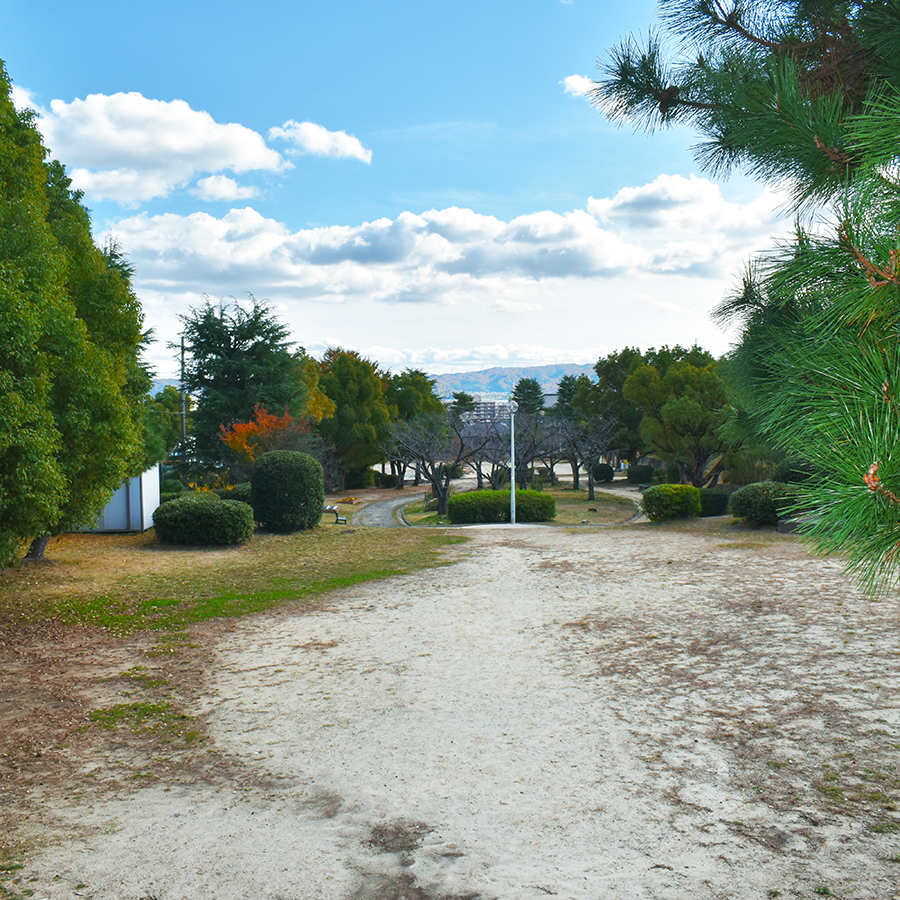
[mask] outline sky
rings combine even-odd
[[[265,300],[299,345],[318,358],[330,345],[355,349],[394,372],[410,367],[438,374],[504,366],[592,362],[622,347],[697,343],[719,355],[735,338],[711,323],[708,313],[736,283],[744,263],[786,230],[775,195],[740,175],[719,183],[702,174],[691,153],[697,135],[684,128],[648,135],[610,124],[583,94],[606,51],[627,35],[645,33],[655,20],[655,5],[647,0],[458,0],[454,3],[275,0],[125,4],[94,0],[77,8],[52,0],[36,5],[0,0],[4,58],[17,106],[33,108],[46,145],[83,192],[98,242],[112,234],[137,268],[135,287],[156,340],[145,355],[159,377],[176,377],[180,317],[203,305]]]

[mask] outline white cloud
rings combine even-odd
[[[564,92],[575,97],[582,97],[587,95],[588,91],[592,89],[595,85],[594,81],[588,77],[582,75],[574,74],[564,78],[560,83],[564,85]]]
[[[321,125],[307,121],[299,123],[290,119],[280,127],[274,127],[269,130],[269,139],[284,139],[296,147],[288,153],[305,153],[318,156],[337,158],[354,158],[367,163],[371,163],[372,151],[362,145],[359,139],[342,131],[329,131]]]
[[[48,110],[39,110],[39,125],[46,144],[55,155],[72,167],[73,184],[94,200],[110,199],[128,204],[168,195],[175,188],[184,186],[200,173],[267,171],[278,171],[288,165],[279,153],[268,146],[260,134],[240,124],[216,122],[209,113],[192,109],[184,100],[163,101],[146,98],[138,92],[110,95],[92,94],[69,103],[53,99]]]
[[[542,347],[538,359],[571,359],[560,347],[613,348],[638,343],[644,346],[696,342],[722,353],[728,340],[709,323],[708,312],[731,286],[734,275],[752,252],[770,246],[773,232],[787,228],[770,213],[776,199],[765,193],[742,204],[726,201],[716,187],[703,179],[666,178],[607,198],[590,198],[585,208],[563,213],[540,211],[506,221],[455,206],[363,223],[293,230],[249,207],[217,217],[200,211],[188,216],[142,214],[120,219],[111,226],[138,269],[137,288],[147,311],[147,323],[165,340],[173,340],[178,328],[177,314],[211,296],[243,296],[248,292],[270,300],[301,343],[353,345],[380,359],[371,347],[397,347],[396,335],[403,335],[402,347],[434,348],[431,357],[397,350],[396,365],[441,365],[438,352],[476,354],[447,361],[470,368],[497,363],[503,357],[498,347],[516,346],[521,361],[527,344]],[[161,372],[172,366],[158,358],[153,361]],[[381,360],[394,366],[393,356]]]
[[[257,196],[258,191],[255,187],[239,185],[235,180],[227,176],[219,175],[214,175],[199,180],[191,192],[203,200],[210,201],[230,201],[251,198]]]
[[[11,89],[11,99],[17,110],[32,109],[37,110],[39,107],[33,96],[32,92],[16,84],[12,84]]]

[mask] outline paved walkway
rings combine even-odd
[[[373,502],[364,507],[353,515],[353,524],[358,525],[388,527],[408,527],[408,523],[403,520],[399,513],[402,508],[416,502],[425,496],[416,490],[398,498]]]

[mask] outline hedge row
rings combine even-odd
[[[450,498],[448,502],[448,516],[452,524],[485,523],[501,523],[510,521],[510,491],[498,491],[484,490],[462,493]],[[556,502],[552,496],[531,490],[516,490],[516,522],[535,522],[552,520],[556,514]]]
[[[229,500],[222,500],[213,492],[192,492],[186,493],[159,506],[153,515],[157,539],[163,543],[197,545],[231,545],[249,542],[254,532],[254,517],[252,508],[245,503]]]

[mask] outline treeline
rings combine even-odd
[[[319,362],[289,340],[289,334],[265,303],[251,297],[246,303],[206,303],[183,317],[184,387],[191,400],[187,441],[180,440],[179,393],[170,387],[157,395],[151,408],[157,422],[147,433],[166,433],[166,451],[175,451],[175,469],[183,483],[219,488],[246,482],[255,459],[271,450],[300,450],[320,460],[329,489],[343,491],[377,483],[402,488],[408,477],[428,481],[442,511],[446,506],[451,479],[469,464],[481,486],[497,488],[510,479],[510,419],[506,406],[478,407],[470,395],[459,392],[446,404],[436,395],[432,378],[413,368],[394,375],[353,350],[330,348]],[[619,467],[651,455],[666,464],[665,478],[701,487],[716,483],[723,475],[736,484],[761,478],[772,456],[759,446],[748,447],[728,424],[737,417],[725,380],[727,365],[699,347],[674,346],[642,351],[629,347],[597,361],[594,378],[567,375],[560,382],[555,403],[547,407],[538,381],[525,377],[514,386],[516,478],[523,488],[540,461],[553,481],[557,463],[568,463],[577,489],[584,472],[593,498],[595,468],[602,460]],[[379,463],[385,473],[371,471]]]

